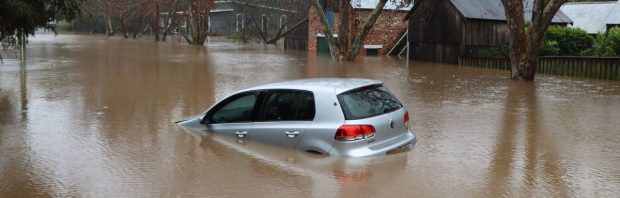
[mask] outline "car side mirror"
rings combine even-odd
[[[209,124],[210,116],[207,114],[206,114],[200,119],[200,123],[204,125],[208,125]]]

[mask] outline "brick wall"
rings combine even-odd
[[[386,54],[399,38],[397,37],[402,31],[406,31],[407,25],[403,20],[406,13],[405,11],[398,11],[384,10],[378,18],[376,22],[364,40],[363,45],[384,45],[379,51],[380,54]],[[309,12],[308,46],[309,51],[317,51],[316,40],[316,33],[322,33],[321,28],[321,24],[315,9],[311,8]],[[352,31],[348,38],[354,39],[353,34],[358,34],[363,26],[365,21],[372,12],[372,10],[366,10],[358,9],[354,11],[349,24]],[[339,24],[338,15],[337,13],[334,17],[336,24],[333,30],[337,30]],[[360,49],[360,55],[365,55],[365,51],[362,45]]]
[[[384,10],[378,18],[376,22],[364,40],[363,44],[366,45],[383,45],[383,49],[382,47],[378,52],[383,55],[387,53],[399,39],[398,36],[402,31],[406,31],[407,27],[407,23],[403,20],[406,13],[405,11],[392,11]],[[369,16],[373,10],[358,10],[355,17],[356,21],[362,21],[356,23],[355,34],[359,34],[363,26],[365,21]],[[363,52],[363,45],[362,47],[359,52]]]
[[[320,21],[319,21],[316,9],[312,6],[308,13],[309,14],[309,18],[308,39],[308,51],[317,51],[316,40],[316,36],[315,36],[317,32],[321,32],[321,28]]]

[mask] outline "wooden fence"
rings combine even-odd
[[[546,74],[570,76],[615,80],[620,80],[620,58],[609,58],[587,57],[541,57],[537,70],[538,73]],[[504,58],[461,58],[459,61],[459,65],[466,66],[486,68],[509,70],[510,68],[510,64],[508,60]]]

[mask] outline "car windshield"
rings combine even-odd
[[[351,120],[362,119],[376,116],[395,111],[402,108],[402,104],[384,87],[380,86],[373,86],[354,90],[347,92],[338,95],[338,99],[347,120]]]

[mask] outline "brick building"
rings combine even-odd
[[[404,33],[407,29],[407,23],[401,20],[407,13],[411,6],[405,7],[399,6],[392,1],[388,1],[382,12],[374,25],[365,38],[361,49],[359,55],[385,55]],[[365,22],[378,2],[378,0],[351,0],[351,4],[352,14],[349,25],[350,33],[349,38],[352,39],[360,32]],[[316,9],[312,7],[309,12],[308,45],[308,51],[329,52],[329,48],[323,32],[321,23],[318,17]],[[333,33],[336,34],[339,26],[339,15],[336,9],[336,5],[331,6],[323,2],[323,8]]]

